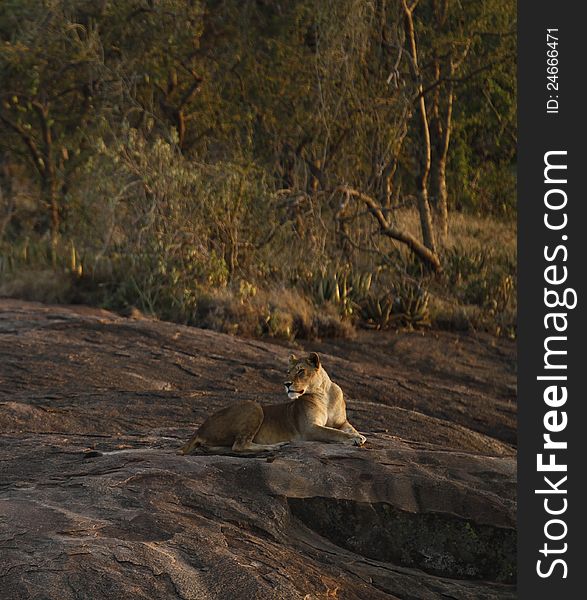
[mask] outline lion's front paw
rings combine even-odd
[[[359,434],[355,437],[354,437],[352,441],[354,446],[362,446],[366,441],[366,437],[360,434]]]

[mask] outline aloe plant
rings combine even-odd
[[[429,301],[429,293],[419,284],[412,283],[408,281],[404,281],[394,285],[395,295],[393,313],[400,317],[403,323],[410,326],[414,326],[420,324],[427,324],[429,319],[429,313],[428,309]]]
[[[323,271],[315,276],[310,283],[308,291],[316,304],[330,303],[337,307],[342,316],[348,316],[352,315],[356,307],[368,294],[372,284],[372,274],[368,272],[357,273],[344,269],[333,271]]]
[[[380,329],[385,329],[395,324],[401,324],[413,327],[420,325],[428,324],[429,314],[428,310],[429,298],[429,293],[419,285],[406,281],[401,281],[393,286],[392,291],[388,290],[378,295],[371,294],[361,302],[359,314],[364,323],[369,327]]]
[[[393,297],[387,293],[377,297],[373,296],[369,296],[360,307],[360,315],[365,324],[370,327],[380,330],[388,327],[393,319],[392,313],[394,301]]]

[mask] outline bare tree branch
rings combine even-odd
[[[358,190],[345,186],[338,186],[334,191],[359,200],[364,204],[379,224],[380,233],[405,244],[422,260],[436,272],[440,272],[442,269],[438,255],[429,249],[410,233],[401,230],[389,223],[379,205],[374,199]]]

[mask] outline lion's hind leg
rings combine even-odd
[[[178,451],[178,454],[185,455],[192,454],[198,447],[202,446],[202,442],[197,433]]]
[[[264,414],[262,406],[255,402],[246,402],[247,410],[242,413],[239,426],[232,445],[233,452],[254,453],[275,450],[286,444],[285,443],[269,444],[262,444],[253,442],[262,425],[264,418]]]
[[[243,401],[224,408],[214,413],[206,419],[195,434],[179,452],[183,454],[192,454],[198,447],[203,451],[212,451],[220,449],[230,450],[234,447],[239,448],[244,447],[248,441],[252,441],[262,425],[264,414],[261,405],[253,401]]]
[[[205,421],[197,432],[179,452],[185,455],[194,453],[198,447],[203,453],[226,454],[231,452],[238,453],[255,453],[276,450],[286,443],[268,444],[260,444],[253,442],[263,422],[264,416],[263,408],[255,401],[244,401],[222,409],[213,414]]]
[[[233,443],[232,450],[235,452],[261,452],[274,450],[278,449],[287,444],[287,442],[282,442],[274,444],[259,444],[252,441],[253,438],[247,439],[243,438],[239,438]]]

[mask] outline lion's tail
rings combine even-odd
[[[195,449],[196,449],[202,445],[202,441],[196,433],[179,451],[179,454],[187,455],[193,453]]]

